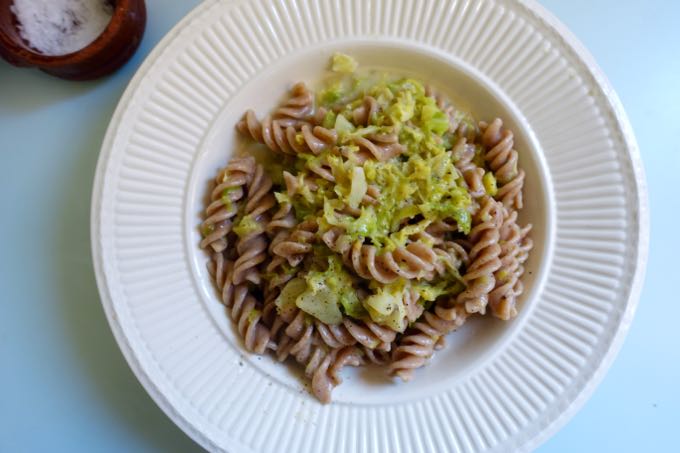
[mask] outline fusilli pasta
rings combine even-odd
[[[479,211],[476,215],[470,235],[470,239],[473,244],[469,254],[470,263],[463,277],[468,286],[457,298],[458,303],[463,304],[468,312],[485,314],[489,294],[495,285],[494,273],[500,269],[501,263],[499,256],[502,250],[499,244],[502,217],[502,207],[490,197],[486,196],[483,201]]]
[[[201,227],[201,246],[210,254],[209,271],[247,351],[260,354],[270,351],[281,361],[291,358],[303,367],[315,398],[329,403],[332,389],[342,382],[341,371],[345,366],[375,365],[406,381],[445,344],[445,336],[463,325],[470,316],[489,314],[506,321],[517,315],[525,263],[533,244],[529,234],[532,225],[521,226],[518,221],[525,173],[519,166],[512,132],[504,128],[500,119],[478,125],[448,99],[415,79],[362,79],[353,73],[337,73],[315,94],[301,82],[292,87],[286,100],[261,122],[250,109],[237,124],[238,132],[276,154],[272,162],[260,162],[248,155],[233,158],[214,180]],[[339,55],[332,66],[344,67],[348,57]]]
[[[503,129],[502,119],[497,118],[489,124],[479,123],[482,130],[482,143],[487,149],[485,158],[500,185],[496,198],[502,201],[504,205],[516,209],[522,209],[523,205],[522,191],[525,175],[524,170],[518,168],[518,153],[514,148],[514,134],[509,129]]]
[[[414,370],[423,366],[433,354],[439,340],[449,333],[462,326],[469,315],[463,306],[458,305],[449,309],[436,305],[434,311],[428,311],[424,313],[422,318],[413,325],[399,341],[392,358],[392,362],[388,365],[388,369],[391,374],[398,376],[405,381],[411,380]]]

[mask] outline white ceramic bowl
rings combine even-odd
[[[172,419],[208,450],[245,451],[465,451],[530,449],[559,427],[584,400],[609,364],[629,324],[638,295],[647,249],[646,194],[635,143],[619,103],[591,60],[566,31],[535,4],[510,1],[453,1],[449,2],[257,0],[204,3],[171,32],[145,62],[122,99],[107,134],[94,185],[92,220],[93,255],[103,303],[119,344],[142,384]],[[374,372],[348,370],[346,381],[334,391],[332,405],[321,406],[306,391],[292,367],[244,353],[206,272],[207,257],[196,247],[206,186],[239,145],[233,125],[248,107],[263,115],[272,108],[292,83],[302,79],[313,85],[336,49],[355,56],[362,65],[415,76],[443,89],[481,120],[500,116],[515,133],[521,166],[527,173],[522,221],[533,223],[535,247],[528,263],[520,316],[509,323],[479,318],[449,337],[448,346],[408,384],[393,382]]]

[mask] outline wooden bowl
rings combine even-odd
[[[47,73],[61,78],[73,80],[85,80],[94,79],[109,74],[125,63],[134,53],[140,44],[146,25],[146,10],[144,0],[112,0],[114,11],[110,22],[102,33],[91,43],[78,51],[64,55],[52,56],[39,53],[32,49],[20,36],[17,26],[17,19],[10,9],[13,0],[0,0],[0,55],[15,66],[36,67]]]

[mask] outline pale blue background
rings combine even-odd
[[[141,49],[126,67],[110,78],[90,83],[68,83],[31,70],[14,68],[0,61],[0,452],[102,452],[187,452],[200,450],[152,402],[130,371],[114,342],[100,305],[91,264],[89,234],[90,191],[100,145],[108,120],[128,80],[153,46],[198,0],[148,0],[149,24]],[[558,434],[539,449],[543,452],[604,451],[635,452],[680,451],[676,443],[680,413],[680,296],[672,279],[678,279],[680,200],[677,182],[680,166],[680,1],[581,0],[577,1],[544,0],[546,4],[590,49],[620,95],[637,135],[647,173],[652,217],[651,250],[646,282],[635,322],[620,354],[603,382],[579,414]]]

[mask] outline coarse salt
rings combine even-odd
[[[113,13],[113,8],[109,0],[14,0],[11,9],[17,18],[20,35],[32,48],[43,54],[52,56],[69,54],[85,47],[96,39],[104,30],[110,21]]]

